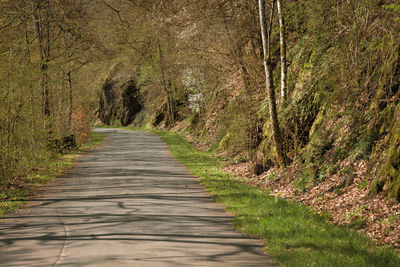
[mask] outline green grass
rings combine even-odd
[[[90,140],[86,143],[82,144],[79,148],[67,154],[61,155],[60,157],[41,163],[43,164],[26,173],[25,177],[21,177],[17,179],[7,188],[0,191],[0,216],[1,217],[8,213],[21,207],[24,202],[29,198],[37,187],[53,179],[64,171],[73,166],[75,158],[84,152],[89,150],[100,144],[105,138],[105,134],[95,133],[91,133]]]
[[[92,132],[90,135],[90,140],[80,146],[79,151],[81,153],[90,150],[99,145],[105,140],[106,136],[106,135],[102,133],[98,133]]]
[[[393,249],[378,246],[370,239],[350,229],[329,223],[326,215],[321,216],[303,205],[271,196],[265,191],[245,184],[239,179],[221,170],[221,165],[216,158],[209,153],[198,150],[183,138],[175,133],[160,131],[154,131],[169,145],[172,155],[185,165],[195,175],[199,177],[201,181],[210,192],[216,201],[222,204],[235,215],[234,224],[237,229],[254,236],[258,236],[264,240],[266,245],[266,253],[274,255],[278,263],[287,266],[400,266],[400,259]]]

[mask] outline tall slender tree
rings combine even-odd
[[[287,62],[286,41],[286,36],[285,21],[283,13],[283,3],[282,5],[283,0],[277,0],[277,8],[279,21],[280,35],[280,48],[281,70],[281,103],[285,102],[287,98]]]
[[[43,109],[43,114],[50,118],[49,90],[49,83],[48,70],[50,58],[50,51],[51,47],[50,42],[50,10],[50,1],[34,0],[32,3],[33,22],[41,60],[42,83]]]
[[[263,50],[263,56],[264,54],[263,63],[265,72],[266,86],[269,104],[269,110],[270,120],[273,136],[274,144],[276,148],[277,156],[278,161],[279,165],[285,167],[287,163],[282,139],[282,135],[280,130],[279,123],[277,115],[276,105],[275,90],[273,82],[273,70],[271,58],[271,36],[273,16],[275,4],[276,0],[272,0],[271,11],[271,15],[268,30],[267,29],[267,24],[265,14],[265,0],[258,0],[259,6],[259,13],[261,33]]]

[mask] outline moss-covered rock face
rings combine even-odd
[[[383,190],[389,197],[394,198],[400,201],[400,105],[397,105],[393,121],[390,132],[390,141],[389,146],[386,152],[387,156],[384,164],[382,168],[379,176],[373,188],[374,191],[378,192]]]
[[[121,73],[122,64],[118,64],[111,69],[102,86],[99,98],[99,109],[97,110],[97,114],[102,123],[106,125],[119,125],[126,126],[133,122],[136,115],[142,110],[142,105],[138,87],[136,85],[134,78],[129,76],[124,76]]]

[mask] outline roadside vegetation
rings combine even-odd
[[[334,223],[345,225],[354,225],[373,239],[396,248],[400,248],[400,44],[400,8],[398,0],[368,1],[351,0],[346,1],[312,0],[302,1],[284,0],[236,0],[188,1],[175,0],[161,1],[135,1],[111,0],[107,3],[117,10],[111,43],[121,50],[109,65],[99,96],[98,118],[105,124],[167,129],[183,133],[201,147],[215,151],[230,160],[229,170],[252,179],[249,183],[270,190],[275,195],[295,200],[310,206],[319,213],[329,212]],[[129,109],[126,104],[134,99],[136,108]],[[135,80],[134,86],[122,81]]]
[[[55,155],[51,158],[29,169],[25,169],[25,172],[20,172],[18,176],[16,175],[7,183],[0,184],[0,217],[1,217],[8,213],[21,207],[25,201],[29,199],[35,191],[35,189],[40,188],[40,186],[52,180],[56,177],[62,174],[74,165],[74,160],[83,153],[101,144],[105,138],[105,134],[95,133],[91,133],[89,139],[79,147],[74,148],[61,154]]]
[[[182,163],[195,175],[199,177],[201,182],[212,195],[215,200],[225,206],[227,210],[235,215],[234,224],[237,229],[251,235],[260,237],[265,241],[266,251],[275,256],[278,263],[288,266],[400,266],[400,259],[394,250],[377,245],[372,240],[349,228],[332,224],[328,220],[329,214],[319,214],[304,205],[269,195],[268,190],[264,190],[245,184],[242,178],[233,177],[230,173],[224,172],[221,164],[211,153],[199,150],[177,133],[155,130],[168,145],[172,155]]]

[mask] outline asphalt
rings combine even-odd
[[[232,217],[224,211],[223,207],[214,202],[195,177],[191,176],[185,168],[169,155],[168,149],[158,136],[148,133],[115,129],[95,129],[107,134],[106,142],[99,148],[87,153],[77,160],[77,165],[67,174],[46,185],[41,191],[27,206],[0,219],[0,266],[113,266],[275,266],[271,262],[271,257],[264,254],[262,242],[234,230],[231,223]]]

